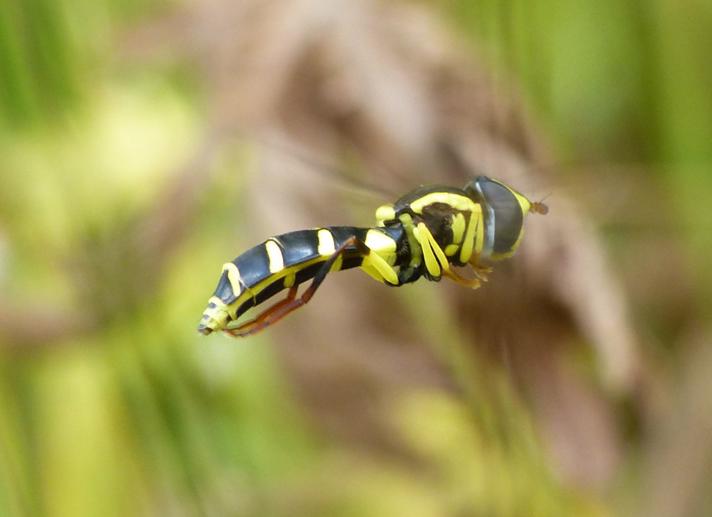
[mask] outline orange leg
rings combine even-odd
[[[488,275],[493,271],[492,267],[484,266],[478,264],[478,257],[473,255],[469,262],[469,264],[474,272],[475,276],[484,282],[488,281]]]
[[[484,282],[488,282],[488,275],[494,270],[490,267],[471,265],[472,269],[477,278],[478,278]]]
[[[476,277],[472,279],[466,278],[457,273],[454,269],[449,269],[443,270],[443,275],[459,284],[474,289],[481,287],[481,282],[488,282],[488,276],[492,271],[491,267],[479,265],[477,257],[474,255],[468,263]]]
[[[443,270],[443,275],[453,281],[459,284],[472,289],[478,289],[481,285],[480,279],[476,278],[471,279],[463,277],[453,269],[449,269]]]
[[[264,311],[252,320],[246,322],[237,327],[223,329],[224,332],[234,337],[245,337],[249,335],[254,334],[283,318],[289,312],[288,307],[295,301],[298,287],[294,286],[289,289],[287,298],[281,301]]]
[[[237,327],[224,329],[225,332],[234,337],[244,337],[255,334],[280,320],[309,301],[326,277],[335,262],[346,250],[350,246],[356,246],[361,255],[366,255],[371,251],[368,247],[354,236],[345,241],[324,263],[315,276],[312,282],[301,296],[297,298],[297,285],[291,287],[286,298],[261,313],[254,319],[242,324]]]

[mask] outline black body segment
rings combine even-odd
[[[236,300],[237,296],[234,292],[228,278],[227,271],[223,271],[219,279],[219,281],[214,293],[214,296],[218,298],[227,305],[228,305]]]
[[[318,239],[317,234],[318,230],[314,229],[310,229],[291,232],[277,236],[272,239],[280,245],[283,254],[285,267],[293,266],[319,257],[318,248]]]
[[[266,242],[252,248],[233,260],[233,264],[237,266],[244,287],[252,288],[265,278],[265,272],[269,273],[269,258],[265,246]]]

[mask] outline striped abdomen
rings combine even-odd
[[[313,278],[325,261],[329,259],[338,247],[354,235],[394,266],[402,246],[403,228],[384,228],[328,227],[319,229],[302,230],[275,236],[243,253],[231,262],[226,263],[216,289],[203,315],[199,329],[203,333],[221,329],[251,308],[263,302],[283,290]],[[361,266],[365,258],[356,247],[349,247],[331,270],[342,270]]]

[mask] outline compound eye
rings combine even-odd
[[[523,215],[521,206],[514,192],[503,184],[485,177],[478,177],[477,186],[483,197],[486,204],[492,211],[494,226],[494,237],[493,250],[494,254],[505,254],[513,251],[520,237],[523,224]]]

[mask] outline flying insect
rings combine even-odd
[[[512,257],[521,242],[525,216],[529,213],[547,214],[549,208],[542,202],[533,202],[517,191],[500,181],[480,175],[461,188],[437,185],[419,187],[403,196],[394,203],[380,206],[376,211],[376,226],[368,228],[334,226],[296,231],[272,237],[224,264],[218,284],[200,320],[198,331],[206,335],[216,331],[223,331],[234,337],[245,337],[265,329],[309,301],[330,272],[358,268],[380,282],[395,288],[424,278],[438,282],[444,277],[469,288],[478,289],[491,270],[486,264]],[[288,296],[249,321],[238,322],[239,318],[250,309],[263,303],[286,289]],[[454,267],[470,267],[473,277],[462,277]],[[310,280],[311,284],[298,296],[298,286]]]

